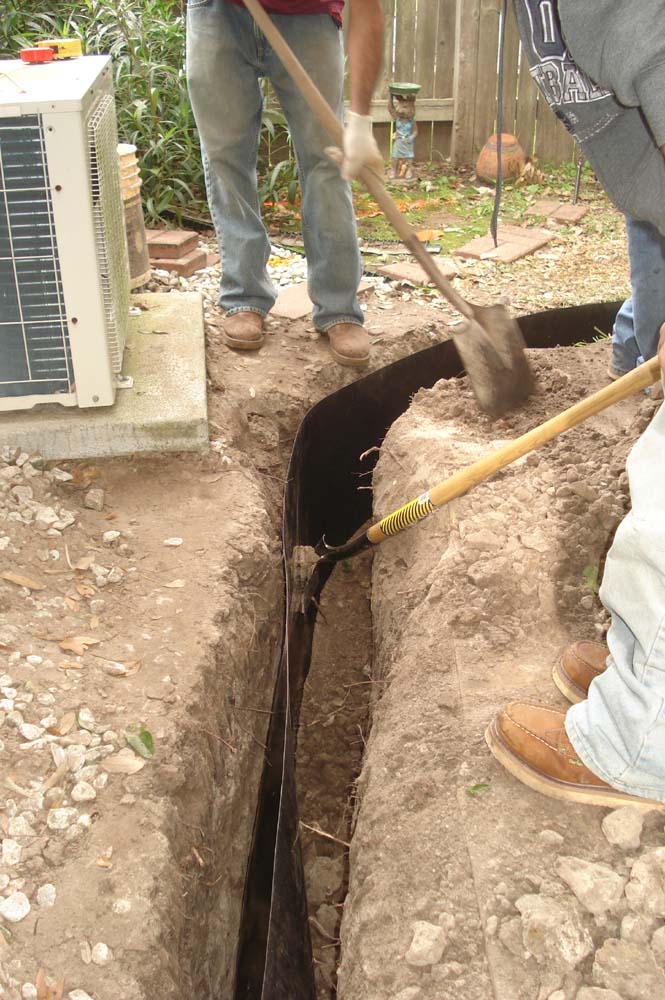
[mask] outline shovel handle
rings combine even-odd
[[[463,298],[443,275],[432,256],[418,239],[414,230],[406,220],[389,194],[379,174],[369,168],[363,168],[358,176],[387,219],[436,287],[458,312],[468,319],[473,318],[473,307]],[[335,145],[341,148],[343,144],[343,128],[334,112],[291,49],[258,0],[245,0],[245,5],[300,91],[303,98],[330,136]]]
[[[553,417],[542,424],[454,474],[431,489],[385,517],[367,530],[366,537],[373,544],[377,544],[430,514],[435,509],[462,495],[474,486],[488,479],[496,472],[585,420],[657,381],[660,374],[659,358],[655,357],[602,389]]]

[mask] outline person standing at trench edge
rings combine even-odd
[[[607,558],[599,597],[612,616],[606,644],[579,641],[567,650],[553,673],[555,683],[573,706],[567,711],[533,702],[513,702],[498,714],[485,732],[490,751],[515,777],[536,790],[559,799],[612,807],[630,804],[647,809],[665,805],[665,461],[665,405],[632,449],[627,464],[633,508],[619,527]],[[643,0],[638,4],[622,0],[559,0],[560,26],[554,0],[514,0],[521,38],[536,82],[581,146],[609,196],[626,213],[655,227],[661,238],[665,235],[665,0]],[[660,314],[658,355],[665,373],[665,315]]]
[[[327,336],[332,355],[340,365],[364,366],[369,358],[369,342],[357,296],[361,264],[349,181],[365,166],[384,166],[373,136],[369,105],[381,63],[383,44],[383,11],[381,0],[349,0],[348,52],[350,67],[350,104],[344,136],[342,171],[324,152],[331,142],[241,0],[187,0],[187,77],[191,102],[202,145],[208,200],[220,247],[222,270],[219,304],[225,311],[224,336],[227,346],[239,350],[258,350],[265,341],[264,320],[276,300],[275,290],[266,269],[271,246],[260,216],[256,170],[262,117],[261,77],[269,78],[287,120],[296,155],[302,192],[302,231],[308,265],[308,285],[316,330]],[[342,119],[344,63],[341,23],[344,0],[261,0],[263,6],[327,101]]]

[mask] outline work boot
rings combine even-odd
[[[351,323],[337,323],[324,332],[328,335],[331,354],[340,365],[354,367],[363,367],[369,362],[369,336],[363,326]]]
[[[609,652],[606,644],[592,641],[577,641],[565,650],[559,662],[555,664],[552,673],[554,683],[567,700],[575,704],[586,699],[591,681],[606,669],[606,662]]]
[[[644,809],[665,809],[665,803],[632,795],[614,788],[592,773],[580,760],[565,731],[564,723],[566,712],[557,708],[530,702],[513,702],[497,715],[485,732],[485,738],[491,753],[514,777],[531,788],[547,796],[563,800],[612,808],[629,805]]]
[[[262,347],[265,341],[264,326],[264,318],[261,314],[251,311],[241,311],[225,317],[223,329],[225,343],[230,347],[237,350],[257,350]]]

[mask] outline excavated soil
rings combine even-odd
[[[653,414],[655,405],[642,394],[613,407],[519,461],[374,552],[372,606],[375,641],[372,726],[357,788],[358,801],[350,853],[350,884],[341,927],[340,1000],[558,1000],[632,1000],[661,994],[664,990],[662,860],[665,855],[662,812],[649,814],[640,838],[619,846],[609,842],[600,825],[607,811],[548,800],[515,781],[490,756],[482,735],[493,714],[509,700],[525,697],[563,706],[549,674],[566,643],[578,638],[602,639],[607,619],[595,593],[605,554],[629,501],[624,467],[627,451]],[[521,411],[494,423],[478,415],[465,380],[444,382],[419,393],[386,437],[374,479],[374,512],[381,516],[457,470],[606,384],[607,344],[530,353],[539,391]],[[584,992],[593,987],[612,988],[615,992]]]

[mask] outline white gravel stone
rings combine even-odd
[[[8,835],[13,838],[18,837],[28,837],[35,836],[35,832],[29,821],[23,815],[19,815],[9,819],[7,830]]]
[[[6,873],[0,873],[0,891],[4,891],[9,884],[10,880],[10,876]]]
[[[624,1000],[616,991],[597,987],[591,987],[585,986],[580,989],[576,995],[576,1000]]]
[[[97,942],[92,949],[92,962],[99,966],[104,966],[108,964],[112,961],[113,957],[111,950],[104,942]]]
[[[102,542],[106,545],[113,545],[121,536],[121,532],[117,530],[109,530],[104,532],[102,536]]]
[[[81,989],[76,989],[67,993],[67,1000],[92,1000],[92,997],[85,991]]]
[[[163,544],[168,547],[177,547],[183,544],[183,538],[179,537],[171,537],[164,540]]]
[[[104,507],[105,496],[103,488],[92,488],[85,494],[84,505],[86,508],[98,511],[102,511]]]
[[[558,859],[556,868],[559,876],[569,886],[586,910],[597,916],[616,909],[623,894],[625,880],[607,866],[571,856],[563,856]]]
[[[442,927],[423,921],[417,921],[412,924],[413,930],[413,939],[405,957],[406,962],[413,966],[432,966],[441,960],[446,944],[446,934]]]
[[[121,581],[124,576],[124,572],[121,568],[116,566],[117,567],[112,567],[108,574],[107,579],[108,583],[117,583]]]
[[[43,727],[27,723],[23,723],[22,725],[19,725],[18,730],[21,736],[26,740],[30,742],[38,739],[43,735],[45,731]]]
[[[615,990],[625,1000],[652,1000],[665,996],[665,972],[659,968],[651,951],[646,946],[610,938],[596,951],[593,967],[593,979],[596,984]]]
[[[630,879],[625,888],[626,897],[632,910],[656,917],[665,917],[665,846],[645,853],[632,866]]]
[[[40,907],[45,909],[50,908],[55,904],[57,892],[54,884],[46,883],[38,888],[36,896],[37,903]]]
[[[643,813],[632,807],[627,806],[613,811],[604,817],[601,823],[602,830],[607,840],[613,845],[627,851],[637,849],[640,845],[644,819]]]
[[[96,799],[96,792],[94,787],[86,781],[78,781],[71,790],[71,799],[75,802],[86,802]]]
[[[593,942],[590,935],[581,920],[575,903],[571,900],[550,898],[536,894],[527,894],[517,899],[515,906],[522,916],[522,932],[524,948],[534,957],[539,964],[561,969],[573,970],[593,949]]]
[[[33,984],[29,983],[25,983],[21,989],[21,995],[24,1000],[35,1000],[38,996],[37,987]]]
[[[5,838],[2,842],[2,864],[9,866],[13,866],[19,863],[21,858],[22,849],[18,842],[9,838]]]
[[[70,826],[79,817],[76,808],[66,807],[61,808],[55,808],[50,810],[47,815],[47,825],[50,830],[63,830]]]
[[[17,891],[7,897],[0,899],[0,915],[6,920],[11,923],[17,923],[24,919],[30,911],[31,907],[27,898],[23,892]]]
[[[131,904],[130,900],[121,898],[114,901],[112,908],[113,913],[117,915],[123,915],[128,913],[131,909]]]
[[[41,530],[46,530],[54,525],[59,519],[59,517],[55,510],[52,507],[44,506],[38,508],[35,513],[34,522],[36,527]]]
[[[660,965],[665,966],[665,926],[661,926],[654,933],[651,939],[651,949],[657,961]]]
[[[538,834],[539,841],[549,847],[556,848],[561,846],[564,842],[564,837],[556,831],[549,829],[545,829]]]

